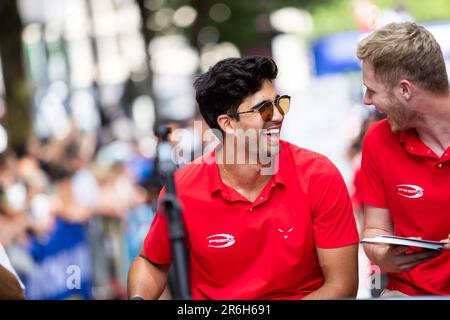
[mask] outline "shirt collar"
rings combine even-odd
[[[286,186],[287,182],[289,178],[289,174],[290,170],[288,158],[290,155],[285,145],[280,141],[280,151],[275,160],[275,165],[277,169],[277,170],[273,177],[275,183],[280,184],[284,186]]]
[[[222,189],[222,181],[219,173],[218,166],[216,160],[216,149],[215,149],[205,156],[203,160],[206,161],[206,167],[208,171],[209,180],[209,190],[211,194],[212,194],[217,191]]]
[[[206,167],[208,171],[209,183],[209,190],[211,194],[223,189],[224,184],[220,175],[218,166],[216,160],[216,155],[217,149],[215,149],[203,157],[203,160],[206,161]],[[280,153],[276,156],[274,165],[276,169],[276,173],[272,177],[274,183],[286,186],[289,176],[289,167],[288,169],[289,162],[287,161],[288,153],[285,149],[281,143],[280,146]]]
[[[408,129],[410,130],[403,131],[399,133],[399,142],[407,152],[413,155],[429,157],[434,158],[438,158],[430,149],[430,148],[421,141],[415,129]]]
[[[414,130],[412,129],[408,129],[410,130],[400,132],[399,135],[399,142],[402,144],[406,144],[406,142],[411,140],[411,135],[414,134]]]

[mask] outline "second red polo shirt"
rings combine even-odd
[[[364,140],[362,152],[362,180],[363,202],[375,207],[389,209],[391,218],[395,227],[395,235],[406,237],[421,237],[426,240],[432,240],[439,241],[448,237],[450,230],[450,148],[445,151],[443,155],[439,157],[419,139],[415,130],[411,130],[397,134],[392,133],[387,120],[383,120],[371,126]],[[410,295],[450,295],[450,251],[445,250],[440,256],[420,265],[408,272],[389,274],[388,288],[397,290]]]

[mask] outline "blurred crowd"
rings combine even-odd
[[[97,135],[82,132],[71,126],[70,132],[62,139],[31,139],[22,152],[6,151],[0,155],[0,185],[1,191],[0,214],[0,242],[7,250],[12,263],[25,285],[28,299],[66,299],[70,298],[93,299],[121,299],[126,297],[126,272],[131,261],[139,251],[153,217],[155,201],[161,187],[161,182],[155,169],[155,158],[144,157],[135,141],[115,140],[99,147]],[[71,276],[79,276],[78,288],[67,283]],[[171,123],[171,128],[188,127],[190,123]]]

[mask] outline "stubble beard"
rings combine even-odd
[[[410,109],[400,101],[397,99],[393,99],[391,102],[390,108],[387,109],[390,110],[388,116],[388,120],[391,126],[391,130],[396,133],[408,130],[416,127],[417,125],[424,118],[420,114],[415,111]]]

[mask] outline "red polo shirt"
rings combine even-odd
[[[439,241],[447,238],[450,231],[450,147],[440,158],[422,142],[418,137],[415,130],[411,130],[397,134],[392,133],[388,120],[382,120],[371,127],[368,131],[365,138],[362,151],[363,199],[364,203],[376,207],[389,209],[391,218],[395,227],[395,235],[407,237],[422,237],[423,239]],[[408,272],[389,274],[388,289],[395,289],[410,295],[450,295],[450,252],[446,250],[436,258],[420,265]]]
[[[348,192],[339,171],[326,157],[281,141],[278,172],[271,179],[253,203],[222,182],[217,165],[210,162],[215,156],[214,152],[204,158],[201,164],[188,164],[177,172],[175,178],[178,193],[183,206],[183,218],[186,229],[190,260],[190,272],[193,299],[299,299],[321,287],[324,281],[315,248],[336,248],[355,244],[359,241]],[[171,261],[170,244],[168,240],[167,223],[165,214],[157,214],[145,240],[144,251],[148,259],[160,265]]]

